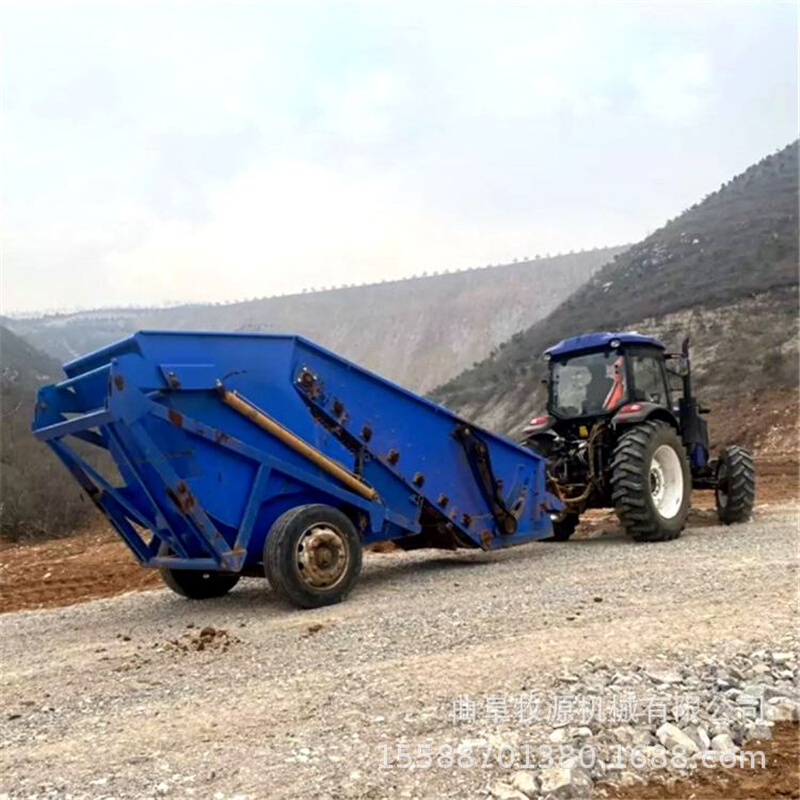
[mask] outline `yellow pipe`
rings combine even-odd
[[[371,501],[378,497],[377,492],[339,464],[289,431],[276,421],[244,399],[236,391],[230,392],[220,385],[219,390],[222,398],[225,403],[238,412],[337,479],[351,490]]]

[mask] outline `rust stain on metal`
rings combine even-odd
[[[393,448],[389,450],[387,456],[387,460],[389,464],[395,465],[398,463],[400,455],[399,451]]]
[[[469,514],[465,513],[464,513],[462,517],[462,523],[465,527],[469,527],[472,523],[472,518]]]
[[[449,498],[444,494],[440,494],[437,500],[438,505],[441,507],[446,507],[449,503]]]
[[[413,477],[413,481],[414,485],[418,487],[422,487],[425,481],[424,475],[420,472],[416,472]]]
[[[175,390],[180,389],[181,385],[179,380],[174,372],[170,372],[168,375],[168,382],[171,389]]]
[[[489,550],[491,546],[491,541],[492,537],[490,532],[488,529],[484,529],[480,534],[481,546],[483,550]]]
[[[180,481],[177,487],[177,493],[170,488],[167,488],[166,493],[169,498],[184,515],[190,513],[196,504],[196,500],[188,488],[184,481]]]
[[[334,415],[338,417],[341,416],[345,409],[344,405],[341,400],[335,399],[332,405],[332,410]]]
[[[370,442],[373,433],[372,428],[365,424],[362,428],[360,432],[361,438],[366,442]]]
[[[114,376],[113,382],[115,386],[118,391],[123,391],[125,383],[123,375],[118,374]]]
[[[312,372],[305,367],[304,366],[296,380],[301,387],[312,399],[316,399],[319,395],[321,391],[317,378]]]
[[[170,421],[174,424],[178,426],[183,426],[183,416],[180,412],[175,409],[170,408],[168,412],[168,417]]]

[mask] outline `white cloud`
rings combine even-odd
[[[9,14],[1,3],[0,79],[3,83],[3,304],[10,310],[238,297],[498,262],[526,255],[634,240],[796,134],[796,44],[790,4],[698,4],[686,15],[671,4],[632,4],[357,2],[49,5],[46,13],[32,0]]]
[[[702,113],[710,92],[713,88],[711,59],[707,53],[691,52],[665,52],[659,54],[639,67],[633,75],[633,82],[639,93],[639,101],[646,112],[663,121],[680,124],[690,123]]]

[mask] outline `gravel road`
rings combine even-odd
[[[636,546],[619,533],[562,544],[538,543],[494,554],[433,552],[368,554],[360,581],[348,601],[324,610],[302,612],[280,605],[263,581],[247,580],[226,598],[194,604],[161,589],[52,610],[10,613],[0,617],[0,639],[3,649],[0,790],[12,797],[191,797],[204,798],[483,797],[503,775],[502,769],[381,769],[382,746],[454,743],[493,731],[485,719],[457,725],[451,717],[456,697],[548,692],[567,671],[579,671],[591,657],[617,669],[657,668],[755,647],[785,646],[797,623],[798,521],[795,510],[761,509],[751,523],[727,528],[712,525],[691,527],[679,541]]]

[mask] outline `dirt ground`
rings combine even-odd
[[[542,543],[493,553],[424,551],[367,555],[363,574],[346,603],[302,613],[281,603],[262,581],[244,579],[227,597],[195,604],[164,590],[134,592],[66,607],[0,615],[3,668],[0,672],[0,693],[5,700],[0,722],[0,794],[13,798],[195,798],[199,800],[298,800],[412,800],[484,798],[511,778],[511,771],[493,762],[486,768],[383,768],[383,748],[446,748],[490,738],[522,744],[549,741],[552,725],[489,720],[485,712],[464,720],[452,717],[457,700],[496,697],[585,695],[595,687],[638,686],[644,703],[656,684],[636,682],[654,669],[692,676],[746,662],[742,675],[756,674],[756,651],[787,653],[797,663],[797,509],[760,506],[750,523],[728,527],[703,522],[702,508],[680,539],[652,546],[633,545],[622,533],[588,530],[570,544]],[[757,785],[743,783],[738,797],[759,797],[760,788],[797,785],[788,740],[780,739],[773,756],[779,761]],[[700,785],[719,800],[738,796],[711,774]],[[625,797],[669,797],[662,786]],[[606,736],[598,723],[595,738]]]
[[[96,524],[89,530],[71,537],[24,546],[7,544],[0,546],[0,613],[19,610],[49,608],[161,586],[157,572],[141,568],[121,541],[99,517]],[[783,504],[798,497],[797,459],[792,458],[758,461],[757,506],[763,508]],[[587,514],[578,534],[582,538],[619,532],[613,512],[594,511]],[[689,526],[712,524],[715,518],[713,492],[696,492],[693,497],[693,510]]]
[[[703,770],[691,779],[678,780],[671,784],[655,783],[643,786],[636,786],[609,792],[608,797],[614,800],[665,800],[670,797],[682,800],[764,800],[770,798],[800,798],[800,729],[797,724],[783,723],[776,726],[771,741],[753,741],[748,743],[748,750],[764,752],[767,767],[763,769],[753,769],[742,767],[720,770]]]

